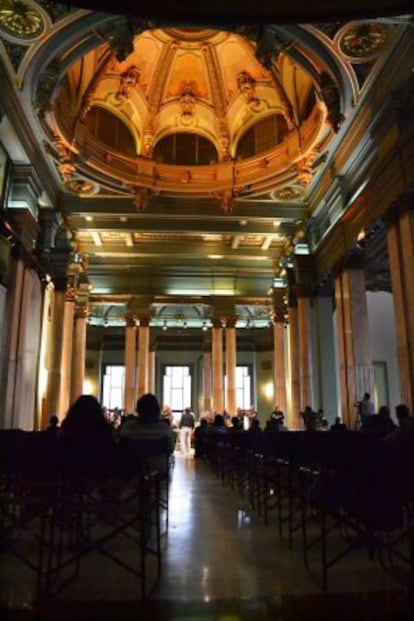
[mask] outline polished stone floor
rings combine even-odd
[[[3,609],[1,619],[20,620],[81,621],[92,620],[125,621],[143,619],[162,621],[301,621],[306,619],[335,620],[381,620],[393,621],[414,619],[414,610],[410,584],[387,574],[363,552],[354,551],[329,571],[329,590],[324,592],[321,585],[318,557],[311,560],[314,572],[304,568],[299,541],[294,541],[293,549],[289,550],[285,539],[278,536],[275,520],[264,525],[237,494],[220,482],[204,462],[177,454],[170,491],[170,520],[169,533],[163,537],[164,556],[162,578],[158,588],[145,604],[138,604],[136,579],[106,559],[90,558],[84,564],[79,579],[68,587],[56,598],[37,610],[31,606],[34,584],[32,572],[10,557],[0,557],[0,592]]]

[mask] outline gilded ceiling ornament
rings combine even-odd
[[[259,103],[255,90],[255,81],[250,74],[246,71],[241,71],[237,78],[237,81],[239,90],[244,96],[248,104],[254,104]]]
[[[142,212],[148,207],[149,199],[151,195],[151,191],[149,188],[139,187],[130,187],[131,191],[135,194],[134,203],[138,210],[138,211]]]
[[[300,187],[291,186],[287,186],[273,193],[273,197],[276,199],[285,200],[295,200],[303,198],[303,189]]]
[[[123,101],[131,97],[132,92],[136,87],[139,84],[140,72],[138,68],[134,66],[132,66],[120,75],[120,83],[119,88],[115,96],[116,100]]]
[[[375,23],[362,23],[349,28],[345,31],[340,40],[340,48],[343,53],[353,58],[364,58],[372,56],[375,53],[383,46],[387,39],[387,32],[383,25]]]
[[[69,162],[64,162],[66,163],[59,164],[57,168],[61,176],[62,181],[66,184],[70,181],[71,177],[75,174],[76,170],[75,166]]]
[[[297,173],[297,180],[299,184],[303,187],[307,187],[312,180],[314,171],[313,172],[312,164],[316,157],[314,153],[309,153],[301,160],[296,163]]]
[[[153,149],[154,139],[154,129],[151,125],[145,129],[143,136],[143,146],[142,153],[143,157],[147,158],[151,158]]]
[[[194,108],[196,103],[196,99],[193,87],[191,83],[187,82],[184,86],[180,98],[180,104],[182,112],[181,111],[182,116],[192,116]]]
[[[85,195],[95,194],[97,190],[96,184],[88,180],[84,179],[71,179],[66,183],[66,187],[73,193],[80,195],[80,194]]]
[[[40,35],[45,26],[43,19],[40,13],[34,6],[23,0],[0,0],[0,29],[13,36],[20,38],[34,38]]]

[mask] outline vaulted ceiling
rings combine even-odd
[[[31,209],[45,227],[53,211],[61,232],[48,242],[51,253],[70,237],[73,248],[71,274],[87,281],[91,310],[91,323],[121,325],[127,308],[150,306],[154,325],[174,324],[180,329],[210,322],[215,304],[231,306],[241,325],[268,325],[272,312],[272,285],[290,253],[312,251],[340,218],[353,197],[368,182],[369,102],[377,81],[410,28],[410,17],[387,17],[305,24],[279,23],[256,26],[249,20],[232,26],[152,21],[142,16],[101,13],[39,0],[0,1],[0,28],[1,74],[11,89],[2,92],[3,118],[0,127],[0,137],[18,172],[30,164],[36,171]],[[8,198],[10,208],[21,206],[23,189],[16,180]],[[382,258],[379,272],[386,273],[382,252]]]

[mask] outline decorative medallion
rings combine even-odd
[[[348,56],[354,58],[364,58],[371,57],[381,49],[387,40],[387,32],[384,26],[377,23],[362,23],[348,28],[341,37],[339,43],[341,51]]]
[[[290,201],[293,200],[301,200],[305,193],[302,187],[292,186],[287,186],[283,188],[272,193],[272,198],[276,200]]]
[[[35,7],[35,6],[24,0],[0,0],[0,29],[9,35],[18,38],[36,38],[42,33],[45,27],[44,21],[40,12]]]
[[[93,182],[89,180],[81,178],[73,178],[75,179],[70,179],[66,182],[66,186],[69,191],[75,194],[82,195],[89,195],[96,194],[99,189],[97,185]]]

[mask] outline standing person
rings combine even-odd
[[[360,425],[362,426],[365,424],[368,417],[375,414],[375,406],[372,400],[369,392],[365,392],[362,400],[358,405],[358,412],[360,420]]]
[[[195,424],[194,415],[189,407],[184,409],[181,417],[179,425],[180,433],[180,447],[181,453],[185,455],[189,455],[191,451],[191,438],[192,434]]]

